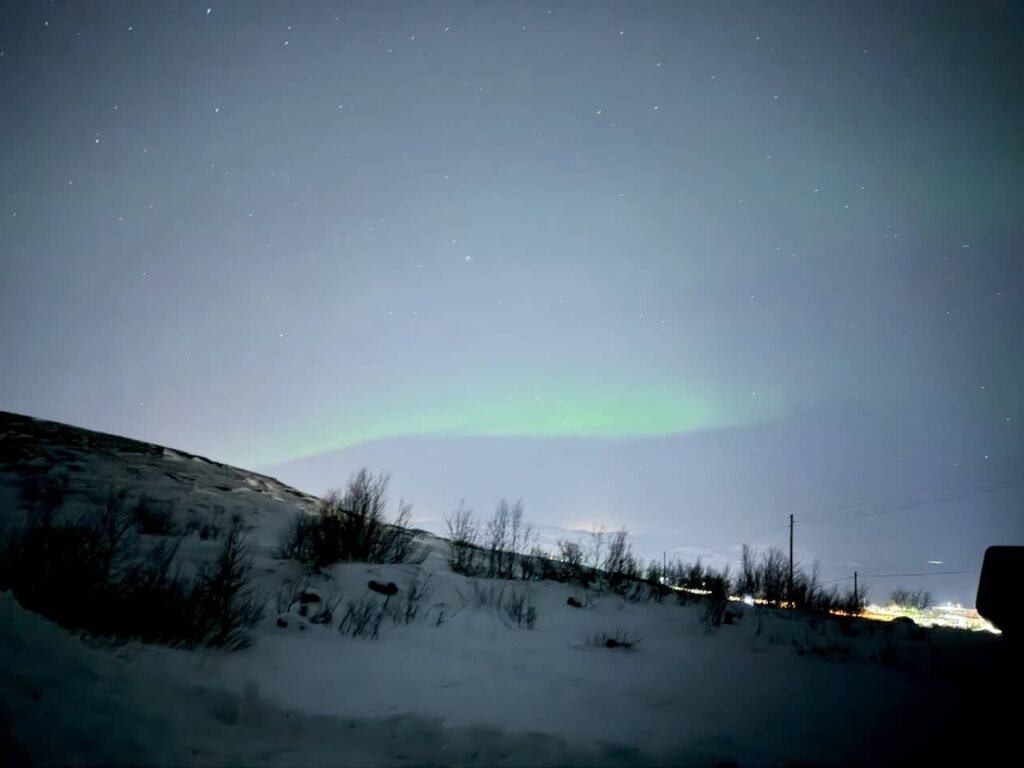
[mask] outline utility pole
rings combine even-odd
[[[858,574],[856,570],[854,573],[854,611],[859,613],[859,604],[858,581]]]
[[[794,515],[790,513],[789,518],[789,567],[788,590],[788,599],[789,607],[793,608],[793,541]]]

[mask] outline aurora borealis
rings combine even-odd
[[[593,524],[628,525],[645,557],[674,549],[728,563],[744,539],[770,544],[790,512],[807,521],[798,557],[821,560],[824,574],[915,571],[930,559],[975,573],[985,543],[1020,543],[1024,348],[1021,343],[1024,159],[1019,6],[1011,3],[303,2],[7,3],[0,12],[0,259],[0,408],[149,440],[266,472],[318,494],[364,464],[393,473],[393,488],[415,504],[419,524],[435,530],[462,498],[484,513],[502,496],[523,498],[532,521],[556,534]],[[941,597],[970,601],[975,575],[922,583]],[[861,522],[841,518],[850,505],[901,508],[921,505]],[[1007,490],[939,505],[927,501],[999,481]]]

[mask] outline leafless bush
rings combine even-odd
[[[845,660],[849,657],[850,651],[849,647],[840,645],[837,641],[813,637],[805,631],[803,638],[792,638],[792,644],[797,654],[801,656],[808,655],[813,655],[825,658],[832,658],[840,660]]]
[[[591,638],[590,644],[597,647],[613,649],[619,648],[626,649],[632,649],[644,639],[640,638],[630,640],[627,633],[623,632],[615,632],[614,634],[600,633]]]
[[[930,592],[923,590],[910,591],[906,589],[900,588],[892,592],[889,599],[890,604],[904,608],[911,608],[919,610],[924,610],[930,607],[934,604],[934,600]]]
[[[724,613],[727,606],[730,587],[729,569],[727,566],[722,572],[718,573],[710,569],[705,572],[704,584],[709,593],[705,597],[705,609],[703,619],[705,626],[709,628],[716,628],[721,626]]]
[[[583,581],[583,571],[585,554],[579,542],[560,540],[557,543],[559,549],[558,556],[561,567],[561,579],[565,582],[576,583]]]
[[[596,570],[601,568],[603,563],[603,553],[605,536],[606,530],[604,526],[597,526],[590,533],[590,540],[587,555],[587,559],[592,569]]]
[[[473,512],[460,503],[460,507],[445,519],[450,545],[450,566],[454,572],[469,576],[477,575],[479,568],[477,560],[479,552],[478,540],[480,535],[478,523],[473,519]]]
[[[532,537],[531,527],[524,522],[524,514],[522,500],[517,500],[513,505],[503,499],[499,503],[492,518],[486,524],[484,534],[484,543],[488,550],[488,575],[493,578],[511,579],[516,577],[516,565],[521,554],[526,551]]]
[[[471,580],[470,585],[473,594],[467,599],[457,586],[456,591],[464,603],[472,605],[477,608],[495,608],[500,605],[504,598],[506,587],[505,583],[487,581]]]
[[[377,639],[379,635],[379,630],[384,614],[383,607],[374,599],[365,597],[360,599],[348,601],[345,612],[342,617],[338,627],[340,632],[354,638],[365,637],[372,639]]]
[[[164,540],[140,556],[136,555],[135,520],[124,504],[124,493],[112,491],[96,514],[57,524],[51,515],[36,515],[19,534],[13,555],[3,558],[4,572],[0,581],[11,588],[19,602],[71,629],[83,629],[95,634],[177,645],[207,644],[232,649],[245,644],[247,631],[262,617],[263,598],[248,589],[250,563],[240,524],[234,526],[214,562],[190,580],[183,577],[174,562],[180,540]]]
[[[207,515],[201,515],[193,509],[190,513],[185,525],[185,529],[186,533],[195,533],[202,541],[213,540],[217,540],[222,532],[219,526]]]
[[[420,572],[417,568],[403,592],[403,598],[400,611],[396,613],[396,621],[406,624],[410,624],[418,618],[424,602],[430,599],[432,592],[430,585],[431,575],[422,580]]]
[[[520,558],[520,574],[523,580],[557,580],[559,570],[549,554],[538,545],[534,546]]]
[[[162,501],[157,501],[144,494],[139,497],[135,505],[134,512],[135,523],[140,533],[150,535],[170,536],[176,533],[177,529],[170,502]]]
[[[96,526],[99,546],[98,556],[101,560],[103,579],[108,580],[116,569],[122,568],[130,555],[135,543],[136,524],[126,505],[126,495],[123,490],[111,489],[104,504],[100,509]]]
[[[32,476],[23,479],[19,491],[20,503],[27,513],[28,525],[33,526],[41,526],[48,525],[62,507],[69,491],[68,475],[64,474]]]
[[[501,610],[510,625],[514,625],[520,628],[533,629],[537,618],[537,609],[532,603],[530,596],[523,590],[513,590],[500,605]]]
[[[325,597],[308,621],[313,624],[317,624],[330,625],[343,596],[340,591],[329,596]]]
[[[855,590],[852,586],[844,595],[840,597],[839,609],[847,613],[858,614],[863,611],[865,604],[867,591],[865,587],[859,586]]]
[[[248,588],[252,561],[250,549],[245,540],[242,522],[236,518],[226,535],[215,562],[201,571],[194,589],[195,611],[199,626],[204,629],[200,638],[204,644],[230,648],[241,648],[248,643],[247,631],[262,618],[264,599]]]
[[[612,534],[607,543],[607,549],[602,567],[608,579],[609,585],[612,590],[620,594],[625,595],[633,582],[640,578],[641,564],[633,555],[631,545],[628,541],[628,533],[626,529],[621,529]]]
[[[464,605],[468,604],[480,608],[493,609],[506,624],[533,629],[539,614],[528,592],[524,589],[514,588],[509,589],[505,583],[485,582],[474,580],[471,584],[473,592],[468,599],[457,589]]]
[[[284,580],[278,590],[276,598],[276,606],[278,614],[288,613],[294,605],[298,603],[301,595],[309,588],[309,578],[308,574],[302,576],[299,580],[294,582],[289,579]]]
[[[365,467],[352,477],[344,493],[337,490],[330,491],[313,514],[303,514],[296,517],[282,540],[277,552],[321,568],[340,561],[356,561],[380,563],[412,562],[417,555],[415,538],[410,530],[411,506],[400,501],[393,523],[386,521],[388,475],[373,475]]]
[[[737,588],[742,595],[760,596],[761,590],[758,578],[758,573],[756,553],[748,544],[744,543],[742,549],[742,554],[740,574],[737,584]]]
[[[758,566],[758,580],[760,584],[763,598],[773,604],[779,604],[786,598],[788,586],[788,556],[778,547],[769,547],[761,556]]]

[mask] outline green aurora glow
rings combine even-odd
[[[243,449],[251,465],[267,465],[287,462],[381,440],[410,437],[461,438],[488,437],[543,438],[620,438],[653,437],[758,424],[778,418],[782,411],[780,398],[767,392],[724,395],[664,386],[651,387],[563,385],[519,390],[512,394],[495,395],[494,391],[460,386],[441,391],[379,393],[372,401],[349,401],[330,418],[287,435],[269,450]]]

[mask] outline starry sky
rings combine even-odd
[[[437,532],[459,500],[486,516],[501,497],[520,498],[547,541],[598,525],[630,527],[638,554],[735,562],[741,543],[785,545],[788,514],[796,515],[796,558],[836,583],[860,570],[874,600],[897,586],[928,588],[939,598],[972,604],[984,547],[1024,541],[1023,391],[1024,131],[1024,6],[1009,2],[544,2],[11,2],[0,9],[0,408],[165,444],[268,473],[316,494],[341,483],[360,465],[392,472],[392,491],[414,503],[417,524]]]

